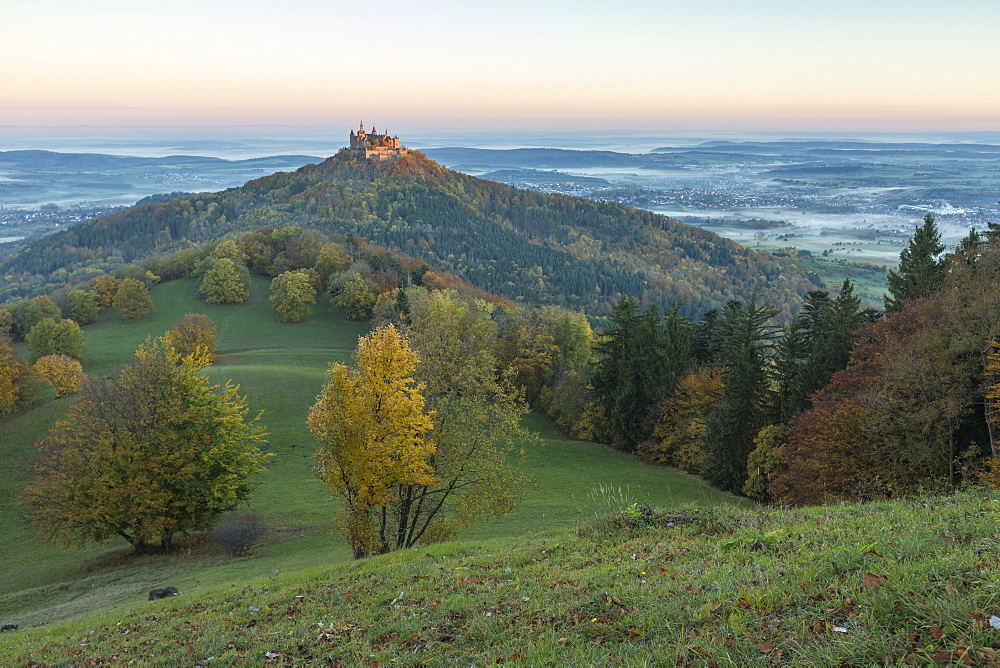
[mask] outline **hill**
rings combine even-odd
[[[370,162],[343,151],[322,163],[249,181],[245,186],[217,193],[180,198],[120,212],[38,240],[0,264],[8,288],[0,298],[44,289],[76,276],[182,247],[185,243],[221,237],[230,233],[289,224],[315,227],[349,237],[355,237],[415,256],[491,292],[514,299],[584,309],[592,316],[606,316],[621,294],[664,305],[682,301],[684,314],[695,315],[761,289],[776,305],[797,304],[808,290],[819,287],[818,279],[802,270],[793,259],[756,252],[713,234],[658,215],[613,203],[525,191],[451,171],[415,152],[385,163]]]
[[[26,510],[15,503],[30,476],[29,465],[35,451],[33,445],[66,410],[72,398],[42,400],[15,418],[0,422],[0,464],[5,472],[0,478],[0,532],[4,537],[4,558],[0,564],[0,623],[13,622],[25,627],[70,618],[97,609],[112,610],[144,596],[150,589],[169,584],[191,593],[273,574],[324,566],[350,559],[350,551],[340,536],[329,534],[337,504],[313,472],[316,441],[306,428],[306,413],[322,386],[329,363],[349,361],[359,335],[367,332],[367,324],[347,322],[339,309],[329,310],[325,302],[309,320],[293,325],[282,324],[268,303],[268,279],[256,276],[250,301],[240,306],[213,306],[196,299],[197,282],[185,278],[156,286],[151,292],[156,306],[149,319],[127,324],[110,311],[84,330],[87,348],[85,372],[103,375],[128,360],[146,336],[161,334],[186,312],[206,313],[218,327],[219,358],[206,372],[217,383],[231,379],[240,384],[252,412],[264,409],[263,423],[269,432],[267,449],[277,455],[248,506],[241,511],[256,514],[267,528],[266,541],[247,558],[230,558],[205,535],[193,535],[174,556],[131,557],[124,541],[74,551],[44,546],[41,536],[27,524]],[[512,515],[475,526],[461,538],[511,537],[572,526],[604,506],[604,498],[595,489],[622,490],[640,501],[660,505],[690,502],[725,503],[733,501],[694,478],[670,470],[648,466],[603,446],[569,440],[538,418],[530,418],[529,426],[543,437],[539,445],[526,451],[525,472],[539,481]]]
[[[112,613],[98,612],[70,623],[0,635],[0,649],[11,663],[26,665],[79,663],[167,665],[247,664],[408,665],[673,665],[677,666],[790,665],[998,665],[997,637],[1000,611],[995,594],[1000,557],[995,536],[995,493],[973,489],[955,496],[798,510],[672,509],[653,515],[627,509],[584,523],[575,531],[561,530],[524,538],[441,544],[309,572],[281,574],[161,601],[140,601]]]

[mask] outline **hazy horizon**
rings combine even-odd
[[[1000,5],[994,0],[878,0],[845,0],[832,4],[785,0],[680,2],[676,0],[624,0],[619,3],[510,0],[504,4],[433,0],[422,3],[382,0],[362,6],[316,0],[290,0],[280,5],[264,0],[176,0],[170,4],[106,0],[5,0],[0,7],[0,21],[7,29],[0,45],[0,59],[17,65],[0,70],[0,125],[207,125],[223,127],[248,124],[356,126],[358,120],[401,131],[408,128],[593,131],[615,127],[677,134],[716,132],[939,132],[1000,130],[1000,50],[994,48]]]

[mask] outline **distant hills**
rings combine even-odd
[[[598,317],[609,314],[613,304],[622,294],[666,306],[678,301],[686,314],[695,315],[760,290],[775,304],[798,303],[808,290],[821,287],[817,278],[806,273],[794,260],[753,251],[718,236],[653,213],[613,203],[531,192],[451,171],[417,152],[383,163],[368,161],[345,150],[321,163],[263,177],[223,192],[182,197],[133,208],[39,239],[0,265],[7,284],[44,284],[54,276],[81,275],[90,267],[103,272],[112,262],[132,262],[183,247],[188,241],[201,241],[261,227],[289,224],[315,227],[336,235],[359,238],[417,257],[485,289],[513,299],[578,308]]]

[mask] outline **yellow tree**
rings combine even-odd
[[[84,378],[82,367],[79,361],[65,355],[55,354],[42,357],[36,361],[32,367],[33,372],[51,386],[55,388],[57,397],[63,397],[78,390]]]
[[[22,398],[26,388],[27,371],[23,362],[17,359],[10,343],[6,336],[0,335],[0,413],[14,405]]]
[[[209,317],[203,314],[196,314],[188,313],[178,320],[165,335],[165,344],[182,358],[191,356],[194,362],[200,366],[206,366],[213,363],[217,351],[216,344],[216,334],[217,328]]]
[[[31,508],[35,526],[51,541],[74,547],[119,536],[133,545],[137,555],[159,548],[169,552],[175,535],[210,528],[217,516],[238,507],[257,485],[252,476],[262,472],[268,456],[257,447],[266,432],[247,417],[246,401],[237,394],[238,387],[228,383],[221,389],[211,386],[190,358],[182,359],[165,346],[162,337],[138,348],[135,361],[119,370],[111,380],[88,383],[64,420],[57,423],[48,436],[37,444],[41,454],[34,468],[36,479],[22,494],[22,502]]]
[[[316,454],[319,465],[318,474],[333,492],[342,498],[344,505],[339,517],[340,527],[351,546],[356,558],[389,551],[396,545],[389,509],[401,486],[433,484],[435,475],[428,461],[435,447],[423,437],[432,427],[420,385],[412,379],[418,358],[402,334],[389,324],[360,339],[355,357],[357,370],[338,363],[330,366],[327,382],[310,411],[307,422],[320,444]]]

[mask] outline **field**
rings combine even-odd
[[[11,665],[297,665],[370,666],[393,665],[780,666],[999,665],[1000,589],[995,490],[971,489],[954,496],[790,510],[741,509],[734,506],[676,509],[648,518],[628,512],[539,535],[446,543],[293,573],[283,571],[199,589],[164,601],[140,602],[64,623],[0,635],[0,651]]]
[[[314,440],[305,427],[305,416],[324,380],[325,370],[332,361],[349,361],[358,336],[367,331],[367,325],[350,322],[323,303],[306,323],[282,325],[268,307],[266,280],[257,278],[250,302],[240,306],[209,306],[195,298],[195,284],[184,279],[159,286],[151,292],[157,307],[147,320],[125,325],[111,312],[85,330],[87,349],[85,372],[104,375],[127,360],[146,336],[161,334],[185,312],[206,313],[218,326],[219,359],[207,372],[218,383],[232,378],[248,397],[251,411],[264,410],[263,422],[269,430],[269,450],[276,455],[246,511],[258,515],[269,528],[265,543],[248,558],[230,558],[204,536],[189,536],[176,555],[132,558],[124,542],[75,550],[47,547],[27,523],[24,510],[15,503],[29,477],[28,466],[34,450],[31,444],[64,414],[71,399],[43,400],[22,415],[0,425],[0,462],[6,474],[0,482],[0,531],[5,538],[4,559],[0,569],[0,620],[27,627],[66,619],[98,610],[109,611],[143,602],[149,589],[171,585],[190,597],[217,587],[240,586],[253,578],[267,578],[350,560],[349,550],[340,538],[330,533],[330,518],[336,507],[321,482],[312,474]],[[508,538],[571,529],[621,503],[614,498],[668,508],[685,504],[737,503],[696,480],[673,471],[650,467],[603,446],[567,440],[538,417],[530,417],[527,424],[542,435],[541,444],[528,450],[525,466],[536,482],[519,508],[508,518],[474,527],[463,539]]]

